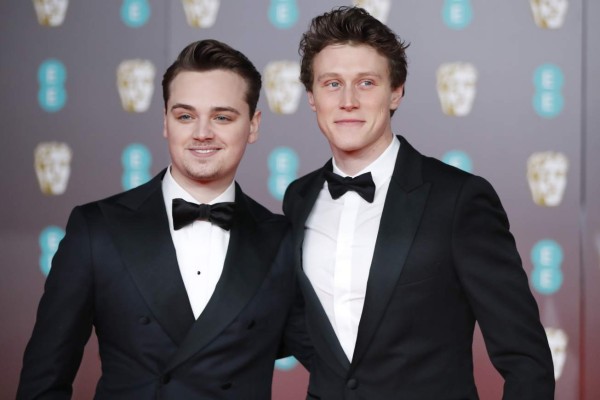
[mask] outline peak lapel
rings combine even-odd
[[[429,192],[430,184],[422,182],[420,154],[400,136],[401,144],[396,164],[385,201],[375,248],[367,285],[365,301],[359,327],[352,365],[356,365],[360,360],[371,342],[401,273],[415,235],[419,226]]]
[[[178,344],[182,341],[194,320],[193,314],[180,273],[168,223],[161,186],[163,171],[150,182],[123,195],[118,202],[101,202],[101,208],[116,246],[137,287],[154,317],[174,342]]]
[[[295,264],[298,269],[299,283],[304,295],[307,312],[307,322],[311,327],[311,332],[318,332],[318,337],[313,338],[314,345],[318,348],[319,354],[333,360],[330,365],[337,370],[340,375],[345,376],[350,363],[339,342],[332,326],[309,279],[303,271],[302,262],[302,247],[304,238],[305,224],[312,210],[325,181],[323,170],[332,169],[331,159],[322,167],[299,193],[300,198],[295,200],[289,216],[293,223],[294,251]]]
[[[285,222],[281,220],[282,225],[266,224],[257,223],[251,212],[250,206],[239,186],[236,183],[236,209],[223,271],[215,290],[205,309],[193,325],[177,352],[167,365],[167,371],[174,368],[187,360],[209,343],[225,329],[239,314],[256,293],[260,287],[271,266],[272,261],[279,247]]]

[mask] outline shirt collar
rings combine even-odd
[[[379,157],[356,174],[353,177],[360,175],[367,172],[371,172],[373,180],[376,186],[381,185],[384,181],[392,176],[396,162],[397,157],[400,146],[400,140],[394,135],[390,144],[386,149]],[[333,172],[342,176],[347,176],[337,165],[334,158],[332,160],[333,168]]]

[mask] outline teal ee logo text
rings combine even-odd
[[[268,166],[270,173],[268,180],[268,190],[273,197],[278,200],[282,200],[288,185],[297,178],[297,172],[299,164],[299,159],[295,151],[288,147],[278,147],[273,150],[269,156],[268,161]]]
[[[129,190],[149,181],[151,178],[150,169],[152,162],[152,156],[147,147],[141,144],[135,143],[126,147],[123,151],[121,160],[123,168],[122,183],[123,190]]]
[[[442,160],[445,164],[451,165],[462,170],[470,173],[473,172],[473,168],[472,161],[468,154],[462,151],[458,150],[451,150],[443,155]]]
[[[151,9],[149,4],[147,0],[124,0],[120,10],[121,18],[125,25],[132,28],[137,28],[143,26],[149,19],[151,13]]]
[[[562,285],[563,281],[563,274],[561,268],[563,260],[563,252],[561,247],[556,241],[549,239],[545,239],[536,243],[533,247],[531,253],[531,259],[534,269],[531,277],[533,286],[536,291],[542,294],[549,295],[558,291]]]
[[[445,0],[443,5],[442,16],[443,20],[447,27],[456,30],[460,30],[466,28],[471,23],[473,16],[473,9],[470,0]]]
[[[299,14],[296,0],[271,0],[268,12],[268,16],[271,24],[277,28],[284,29],[289,29],[297,22]]]
[[[47,59],[38,67],[38,81],[39,85],[38,100],[40,107],[47,112],[57,112],[63,108],[67,99],[67,94],[64,86],[67,74],[65,66],[59,60],[53,59]]]
[[[275,361],[275,368],[278,370],[285,371],[289,371],[295,368],[298,363],[298,361],[292,356],[290,356],[285,358],[279,359]]]
[[[44,276],[48,276],[51,268],[51,261],[58,248],[60,242],[65,235],[64,230],[56,226],[48,226],[42,230],[39,236],[40,255],[39,264],[40,269]]]
[[[562,94],[562,88],[564,84],[564,76],[561,70],[558,66],[551,64],[543,64],[535,70],[533,80],[535,91],[533,98],[533,106],[538,115],[547,118],[551,118],[560,114],[564,106],[564,98]]]

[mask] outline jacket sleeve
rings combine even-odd
[[[538,307],[529,287],[527,275],[524,270],[512,235],[509,230],[509,222],[497,194],[488,182],[481,178],[473,176],[467,179],[458,198],[453,223],[452,249],[458,275],[480,327],[492,363],[505,380],[503,400],[549,400],[554,398],[554,380],[552,358],[545,333],[540,321]]]
[[[25,351],[17,395],[17,400],[34,399],[70,399],[72,392],[72,383],[80,365],[85,345],[91,333],[93,318],[93,284],[89,229],[80,207],[76,207],[71,213],[66,229],[66,235],[60,243],[52,262],[51,269],[46,281],[43,294],[39,304],[34,329]]]

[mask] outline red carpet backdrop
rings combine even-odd
[[[408,41],[409,70],[405,99],[393,118],[394,133],[403,135],[422,152],[488,179],[496,187],[508,215],[553,352],[558,400],[600,399],[600,210],[600,26],[600,2],[593,0],[357,0],[353,1],[253,0],[124,0],[102,1],[37,0],[0,2],[1,171],[3,195],[0,232],[0,314],[2,318],[0,399],[14,398],[24,350],[54,252],[62,238],[68,214],[73,207],[142,184],[168,164],[167,145],[162,136],[163,110],[160,81],[165,70],[185,44],[211,37],[225,42],[247,54],[263,74],[264,87],[259,104],[264,116],[259,141],[250,146],[236,178],[246,192],[271,209],[280,213],[282,195],[290,181],[322,165],[330,155],[299,81],[298,41],[312,17],[339,5],[361,5]],[[273,399],[304,399],[308,374],[293,358],[277,361]],[[479,333],[474,344],[477,382],[481,399],[500,399],[502,380],[489,361]],[[96,340],[92,335],[75,384],[74,399],[91,399],[99,372]]]

